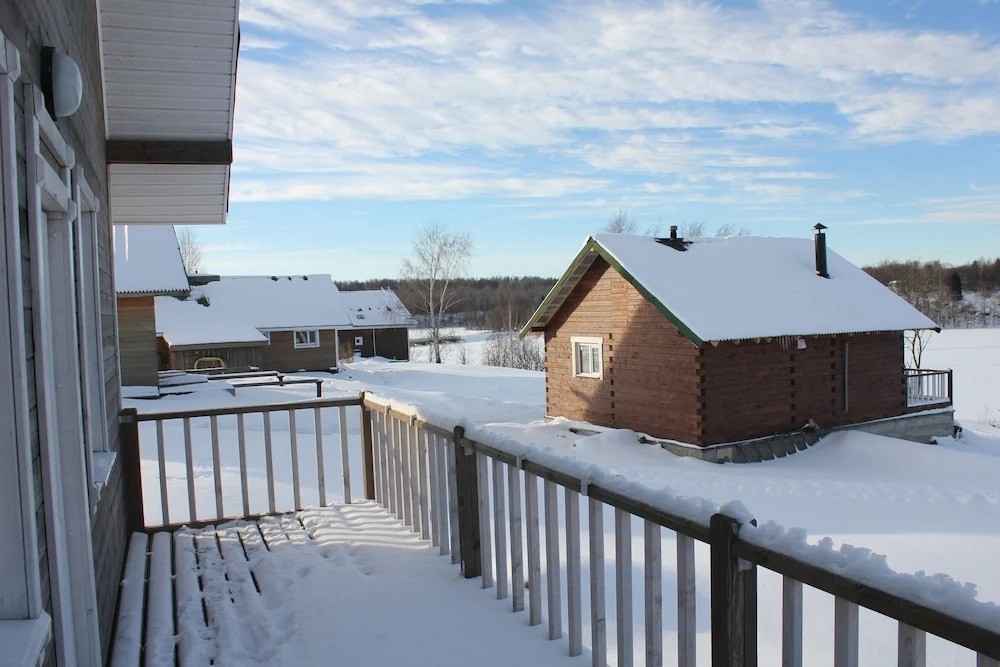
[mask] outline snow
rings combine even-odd
[[[358,290],[340,292],[341,299],[355,328],[395,327],[408,326],[413,320],[412,316],[394,292],[390,290]]]
[[[141,294],[165,294],[188,291],[189,287],[174,229],[169,225],[114,225],[114,278],[116,291],[118,295]]]
[[[829,280],[815,275],[814,241],[807,239],[740,236],[728,238],[695,239],[684,253],[646,237],[612,234],[600,234],[592,236],[629,274],[703,341],[717,341],[789,335],[806,335],[936,328],[936,324],[860,269],[828,249]]]
[[[399,407],[411,404],[424,419],[448,428],[462,423],[471,437],[703,522],[721,506],[758,519],[759,528],[743,528],[746,539],[781,549],[813,563],[999,629],[1000,576],[994,558],[1000,551],[1000,484],[1000,430],[991,425],[998,408],[995,369],[1000,363],[1000,330],[967,330],[936,333],[924,357],[924,368],[955,368],[956,411],[966,427],[961,439],[944,439],[937,447],[855,432],[835,432],[806,452],[756,465],[719,465],[671,455],[660,447],[639,443],[637,433],[560,420],[544,423],[544,377],[541,373],[455,364],[397,363],[372,358],[349,365],[339,374],[325,376],[324,396],[368,390]],[[297,577],[289,566],[278,610],[303,626],[297,645],[274,664],[299,664],[338,641],[337,651],[376,651],[381,663],[407,664],[454,614],[471,620],[460,635],[471,647],[497,633],[505,638],[494,652],[518,651],[520,665],[545,665],[564,659],[565,644],[541,642],[540,630],[527,628],[526,614],[510,614],[509,601],[494,602],[493,591],[478,591],[478,582],[462,582],[456,569],[427,545],[390,535],[396,524],[387,518],[379,544],[388,567],[365,575],[314,569]],[[149,401],[125,400],[145,412],[201,407],[247,405],[311,398],[313,387],[238,388],[234,396],[209,384],[201,393]],[[832,597],[807,587],[805,591],[805,665],[826,662],[832,653]],[[780,663],[781,578],[760,569],[759,586],[761,664]],[[886,664],[895,660],[896,626],[890,619],[861,610],[861,664]],[[221,418],[224,501],[228,512],[239,512],[240,490],[234,419]],[[182,445],[168,423],[167,469],[173,518],[186,516]],[[665,665],[674,660],[673,535],[663,531]],[[709,648],[707,547],[696,545],[699,662],[707,660]],[[260,458],[261,424],[247,417],[247,445],[253,512],[266,504],[266,484]],[[297,420],[300,468],[305,502],[316,503],[312,418]],[[207,426],[194,419],[199,508],[212,506],[211,450],[206,446]],[[287,416],[273,412],[277,456],[275,470],[279,497],[291,497]],[[636,652],[642,652],[642,525],[638,518],[632,522]],[[338,498],[341,461],[336,453],[337,413],[323,412],[328,495]],[[155,481],[147,498],[147,516],[158,517],[153,424],[143,423],[143,478]],[[969,651],[928,636],[928,664],[943,665],[975,662]],[[353,488],[359,489],[361,477],[357,410],[347,414]],[[615,637],[613,573],[609,568],[608,638]],[[605,514],[605,552],[614,554],[613,520]],[[355,588],[354,576],[365,576],[364,589]],[[588,436],[569,430],[577,427],[598,433]],[[356,550],[364,540],[344,538]],[[379,633],[378,618],[391,618]]]
[[[338,289],[327,274],[303,276],[254,276],[224,277],[217,281],[208,283],[195,291],[208,299],[210,309],[219,320],[245,323],[261,330],[318,329],[344,328],[352,326]]]
[[[267,343],[267,337],[246,321],[242,319],[223,314],[223,309],[207,307],[193,299],[182,301],[172,297],[155,297],[155,318],[157,330],[172,347],[192,345],[203,345],[241,343]]]

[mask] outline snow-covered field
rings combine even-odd
[[[754,465],[717,465],[673,456],[662,449],[640,445],[626,434],[581,438],[556,437],[562,426],[537,424],[544,414],[543,374],[452,363],[436,365],[423,362],[391,363],[367,359],[326,380],[323,396],[365,389],[415,407],[429,417],[463,422],[481,436],[533,444],[554,458],[563,457],[627,479],[651,491],[721,504],[739,499],[757,519],[805,529],[810,543],[829,537],[835,549],[846,543],[885,554],[888,566],[899,572],[943,573],[974,585],[980,600],[1000,602],[1000,573],[995,566],[995,554],[1000,553],[1000,429],[994,427],[1000,407],[1000,330],[945,331],[932,339],[924,358],[925,368],[954,368],[957,415],[965,428],[962,438],[933,447],[862,434],[841,433],[829,437],[814,448],[791,457]],[[235,396],[208,388],[194,394],[151,401],[125,401],[144,411],[260,403],[311,397],[309,385],[279,389],[238,389]],[[832,599],[822,592],[806,592],[806,664],[828,663],[832,645]],[[760,641],[762,665],[780,662],[780,583],[775,575],[760,573]],[[895,625],[884,617],[861,612],[861,664],[886,664],[895,660]],[[186,518],[182,443],[168,424],[168,476],[173,519]],[[240,500],[234,425],[221,418],[226,513],[238,510]],[[248,417],[252,512],[266,504],[259,422]],[[195,424],[199,509],[212,501],[211,453],[206,444],[207,426]],[[672,539],[664,537],[665,662],[672,661],[673,627]],[[304,412],[297,422],[300,468],[305,488],[315,477],[312,416]],[[708,660],[707,567],[698,568],[698,658]],[[928,638],[928,665],[972,664],[971,653]],[[326,480],[340,480],[340,460],[335,451],[336,411],[323,414],[323,429],[327,441]],[[143,425],[143,473],[156,480],[155,433]],[[358,420],[353,408],[348,421],[355,489],[360,488]],[[634,523],[635,591],[641,591],[641,525]],[[289,495],[290,463],[283,459],[276,472],[280,494]],[[275,442],[288,442],[288,420],[274,415]],[[147,515],[155,519],[159,500],[155,492],[147,495]],[[539,647],[537,664],[552,664],[553,651]],[[637,655],[641,655],[641,609],[636,608]],[[315,502],[315,481],[302,492],[307,502]],[[330,481],[330,499],[338,498],[339,487]],[[423,593],[434,600],[434,587],[429,583]],[[540,638],[539,633],[525,633],[525,642]],[[609,534],[606,551],[613,554],[613,535]],[[708,550],[698,546],[699,566]],[[609,618],[609,637],[614,637],[614,618]]]

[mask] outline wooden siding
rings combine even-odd
[[[199,358],[210,357],[217,357],[223,359],[227,368],[236,369],[244,369],[248,367],[262,368],[264,351],[267,347],[257,344],[252,346],[207,348],[196,350],[170,350],[168,356],[169,369],[185,370],[193,369],[195,363]]]
[[[778,340],[755,342],[729,342],[703,348],[702,380],[703,384],[702,408],[704,413],[703,444],[727,442],[793,430],[812,420],[821,427],[832,427],[904,414],[906,405],[902,332],[894,333],[805,337],[805,349],[798,349],[794,338],[783,348]],[[847,348],[847,391],[845,396],[845,344]]]
[[[265,370],[274,370],[284,372],[326,370],[337,365],[337,330],[319,330],[320,347],[302,348],[294,348],[293,331],[270,331],[270,345],[263,348],[261,368]]]
[[[51,612],[42,474],[35,403],[34,358],[32,327],[32,297],[30,285],[30,240],[27,230],[24,128],[24,101],[22,83],[40,84],[40,46],[50,45],[71,56],[80,66],[84,92],[80,109],[71,117],[57,121],[60,132],[75,152],[76,158],[101,205],[97,214],[98,234],[98,262],[105,377],[105,397],[108,419],[108,450],[117,451],[119,443],[118,416],[120,405],[117,346],[115,327],[115,297],[112,279],[111,235],[104,150],[105,136],[96,3],[57,0],[41,3],[18,0],[0,0],[0,28],[19,51],[22,63],[21,77],[15,85],[18,195],[19,203],[22,282],[24,286],[24,315],[29,385],[32,452],[43,604]],[[102,646],[106,654],[109,647],[125,543],[124,523],[116,522],[116,508],[124,505],[119,483],[106,489],[97,512],[93,517],[94,551]],[[52,665],[55,653],[50,649],[45,662]]]
[[[154,297],[150,296],[140,297],[118,297],[118,308],[119,348],[121,367],[121,383],[126,386],[156,386],[158,382]]]
[[[641,431],[660,437],[698,443],[701,423],[698,378],[699,350],[681,335],[643,296],[603,260],[596,260],[550,322],[545,334],[546,358],[546,414]],[[602,337],[603,379],[573,377],[571,340],[573,336]]]
[[[354,356],[355,344],[355,337],[362,337],[361,354],[362,358],[378,356],[394,360],[409,360],[409,349],[408,330],[405,326],[396,328],[364,329],[345,329],[339,331],[340,339],[340,355],[342,359],[348,359]]]

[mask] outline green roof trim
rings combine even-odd
[[[699,349],[706,343],[676,316],[658,299],[654,296],[601,245],[591,236],[563,275],[533,314],[521,331],[520,336],[524,336],[535,326],[554,299],[562,290],[587,254],[594,252],[603,259],[624,278],[670,322],[690,341]],[[571,284],[570,290],[576,286]]]
[[[572,261],[567,269],[529,319],[519,333],[519,337],[523,337],[530,332],[545,311],[558,294],[587,254],[595,249],[598,245],[593,237],[589,237],[587,241]]]

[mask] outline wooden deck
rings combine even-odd
[[[428,545],[374,502],[312,509],[248,521],[239,520],[200,528],[132,534],[126,561],[112,661],[112,665],[156,665],[271,664],[285,641],[296,641],[294,628],[288,627],[289,615],[275,605],[275,598],[296,579],[308,578],[317,564],[327,563],[334,568],[357,556],[359,544],[423,549],[446,570],[448,562],[434,557]],[[364,571],[364,563],[354,562],[349,569]]]

